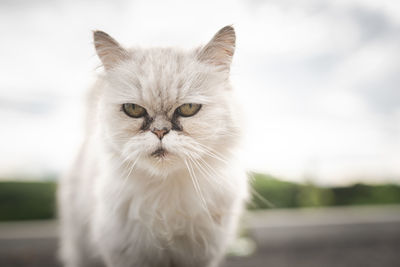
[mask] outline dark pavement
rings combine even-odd
[[[245,217],[244,222],[250,242],[238,242],[235,251],[240,254],[245,254],[251,250],[251,244],[256,244],[256,251],[249,256],[229,256],[222,267],[287,267],[291,266],[300,267],[359,267],[367,267],[371,266],[384,267],[400,267],[400,206],[383,206],[381,207],[365,207],[289,210],[279,210],[248,213]],[[39,267],[61,266],[56,261],[57,242],[56,238],[57,226],[55,221],[42,221],[44,222],[0,223],[0,267],[24,266]]]

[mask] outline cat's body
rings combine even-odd
[[[196,267],[217,266],[233,234],[247,194],[247,178],[234,156],[240,126],[236,117],[236,110],[229,81],[229,67],[234,48],[234,30],[228,26],[217,33],[206,47],[188,52],[172,49],[125,50],[109,36],[101,32],[95,32],[95,43],[98,54],[105,68],[105,75],[100,77],[90,94],[85,142],[72,171],[62,179],[59,192],[59,201],[61,225],[61,258],[67,267],[99,266],[116,267]]]

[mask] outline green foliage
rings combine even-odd
[[[335,205],[353,205],[376,204],[387,204],[400,203],[400,186],[391,184],[371,186],[372,185],[356,184],[349,187],[337,187],[331,188],[335,196]]]
[[[276,179],[270,176],[264,174],[254,173],[250,175],[250,181],[252,190],[252,200],[248,207],[251,209],[261,209],[279,207],[296,207],[296,196],[298,193],[299,188],[295,183],[285,182]]]
[[[334,187],[330,188],[318,187],[311,183],[301,184],[281,181],[273,177],[267,175],[256,173],[251,174],[252,198],[248,206],[251,209],[284,208],[313,207],[328,206],[351,205],[361,205],[368,204],[372,205],[383,204],[393,204],[400,203],[400,186],[392,184],[371,186],[373,185],[356,184],[348,187]]]
[[[250,175],[252,199],[248,206],[251,209],[286,208],[332,206],[347,205],[390,204],[400,203],[400,186],[392,184],[371,186],[373,185],[356,184],[348,187],[334,187],[330,188],[318,187],[311,183],[300,184],[282,181],[268,175],[256,173]],[[0,182],[0,221],[15,220],[50,219],[55,218],[55,200],[56,182]]]
[[[334,193],[328,188],[323,188],[317,187],[314,185],[310,183],[309,183],[305,185],[296,185],[299,187],[299,191],[296,197],[297,205],[299,207],[310,207],[329,206],[334,204]]]
[[[0,182],[0,221],[17,220],[47,219],[55,217],[55,197],[56,183],[52,182]]]

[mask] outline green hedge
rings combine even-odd
[[[371,185],[357,184],[346,187],[329,187],[331,188],[318,187],[312,184],[300,184],[282,181],[278,180],[273,177],[264,174],[252,173],[250,177],[252,188],[252,199],[248,206],[251,209],[284,208],[310,207],[329,206],[356,205],[400,204],[400,186],[395,184],[377,185]]]
[[[345,205],[380,204],[389,204],[400,203],[400,186],[392,184],[369,186],[371,185],[358,184],[348,187],[337,187],[331,188],[335,195],[335,205]]]
[[[56,183],[52,182],[0,182],[0,221],[15,220],[21,220],[44,219],[55,218],[55,199]]]
[[[332,187],[330,188],[318,187],[312,184],[300,184],[282,181],[268,175],[253,173],[250,177],[252,188],[252,198],[248,206],[249,209],[288,208],[328,206],[353,205],[382,204],[391,204],[400,203],[400,186],[392,184],[371,186],[373,185],[356,184],[348,187]],[[16,182],[0,182],[0,221],[17,220],[50,219],[55,217],[55,200],[56,182]]]

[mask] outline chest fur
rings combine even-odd
[[[119,220],[115,224],[121,226],[128,231],[136,232],[139,226],[150,233],[153,237],[164,242],[168,242],[179,239],[183,236],[188,236],[192,239],[197,240],[207,232],[211,232],[220,226],[222,218],[224,213],[221,201],[217,201],[220,197],[212,190],[203,190],[200,194],[194,187],[189,177],[173,177],[168,181],[154,182],[145,177],[139,179],[131,180],[116,186],[106,186],[102,195],[101,201],[114,215],[109,220]],[[106,203],[104,199],[113,200]],[[104,194],[109,196],[104,198]]]

